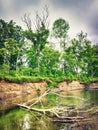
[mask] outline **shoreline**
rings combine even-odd
[[[47,89],[48,85],[46,81],[41,81],[37,83],[38,82],[32,83],[27,83],[25,82],[20,84],[18,83],[11,83],[1,80],[0,83],[0,111],[10,109],[16,106],[16,104],[20,103],[24,103],[31,99],[38,97],[38,95],[39,91],[41,96]],[[88,88],[93,89],[97,89],[98,87],[98,82],[92,83],[86,86],[86,84],[82,83],[78,82],[80,81],[73,80],[73,81],[68,83],[67,81],[63,81],[59,83],[58,83],[57,87],[56,87],[50,90],[53,92],[70,92],[75,90],[79,90],[90,89]]]

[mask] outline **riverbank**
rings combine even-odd
[[[33,98],[37,97],[39,93],[41,95],[47,90],[48,84],[46,81],[42,81],[33,83],[25,83],[27,82],[21,83],[15,83],[9,82],[2,80],[0,82],[0,111],[3,110],[5,110],[13,107],[17,105],[16,104],[20,103],[24,103]],[[53,89],[52,90],[52,91],[57,92],[68,92],[74,90],[80,90],[88,88],[98,88],[98,82],[92,83],[88,85],[85,84],[75,80],[74,80],[71,82],[63,81],[58,83],[57,87]]]
[[[43,81],[44,82],[32,83],[20,83],[22,84],[16,83],[10,83],[2,80],[1,82],[0,80],[0,110],[5,110],[13,107],[17,105],[15,104],[22,103],[23,103],[31,99],[36,97],[37,96],[37,92],[40,88],[40,94],[43,94],[44,93],[46,89],[47,83]]]

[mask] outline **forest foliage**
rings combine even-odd
[[[32,81],[40,79],[40,80],[45,78],[47,79],[51,78],[50,79],[54,78],[60,80],[66,79],[93,80],[98,80],[98,45],[93,44],[90,40],[88,40],[87,34],[80,30],[80,33],[73,39],[69,39],[68,32],[70,28],[69,24],[65,19],[61,18],[55,20],[51,29],[47,26],[48,12],[46,8],[46,13],[43,18],[38,14],[36,14],[36,24],[35,28],[31,28],[31,22],[30,18],[26,15],[25,14],[23,20],[26,24],[28,28],[24,30],[20,25],[16,25],[16,23],[12,20],[8,22],[7,22],[2,19],[0,19],[0,78],[3,79],[8,79],[12,81],[16,80],[18,82],[22,80],[23,81],[27,80],[28,81]],[[50,37],[52,37],[56,42],[52,42]],[[59,48],[60,49],[55,49],[55,48]]]

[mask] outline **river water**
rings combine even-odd
[[[7,113],[5,112],[1,115],[0,116],[0,130],[71,130],[70,125],[71,124],[60,124],[52,122],[50,118],[45,116],[44,114],[42,115],[41,115],[38,113],[27,111],[29,110],[22,109],[16,108],[18,109],[11,110],[8,112]],[[45,104],[45,107],[49,107],[55,105],[68,105],[77,107],[86,106],[86,107],[93,106],[97,106],[98,104],[98,89],[88,89],[90,90],[78,91],[73,91],[69,93],[62,93],[67,97],[62,98],[57,96],[58,95],[52,94],[48,95],[47,98],[47,102],[43,103],[44,106]],[[87,128],[86,130],[88,130]]]

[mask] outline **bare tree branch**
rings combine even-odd
[[[22,18],[22,20],[26,25],[28,29],[31,29],[32,23],[30,18],[30,14],[26,14],[26,12]]]
[[[47,29],[49,26],[48,18],[49,16],[48,6],[46,4],[45,7],[43,9],[42,13],[40,13],[37,11],[35,11],[35,24],[33,21],[34,27],[35,29],[39,29],[43,24]],[[26,14],[26,12],[22,18],[22,20],[26,25],[29,30],[31,29],[32,23],[30,16],[30,14]]]
[[[41,27],[43,24],[47,29],[49,26],[48,18],[49,16],[48,6],[46,4],[45,7],[43,10],[41,14],[40,15],[38,11],[35,11],[35,16],[36,14],[35,18],[36,16],[35,23],[35,28],[37,29]]]

